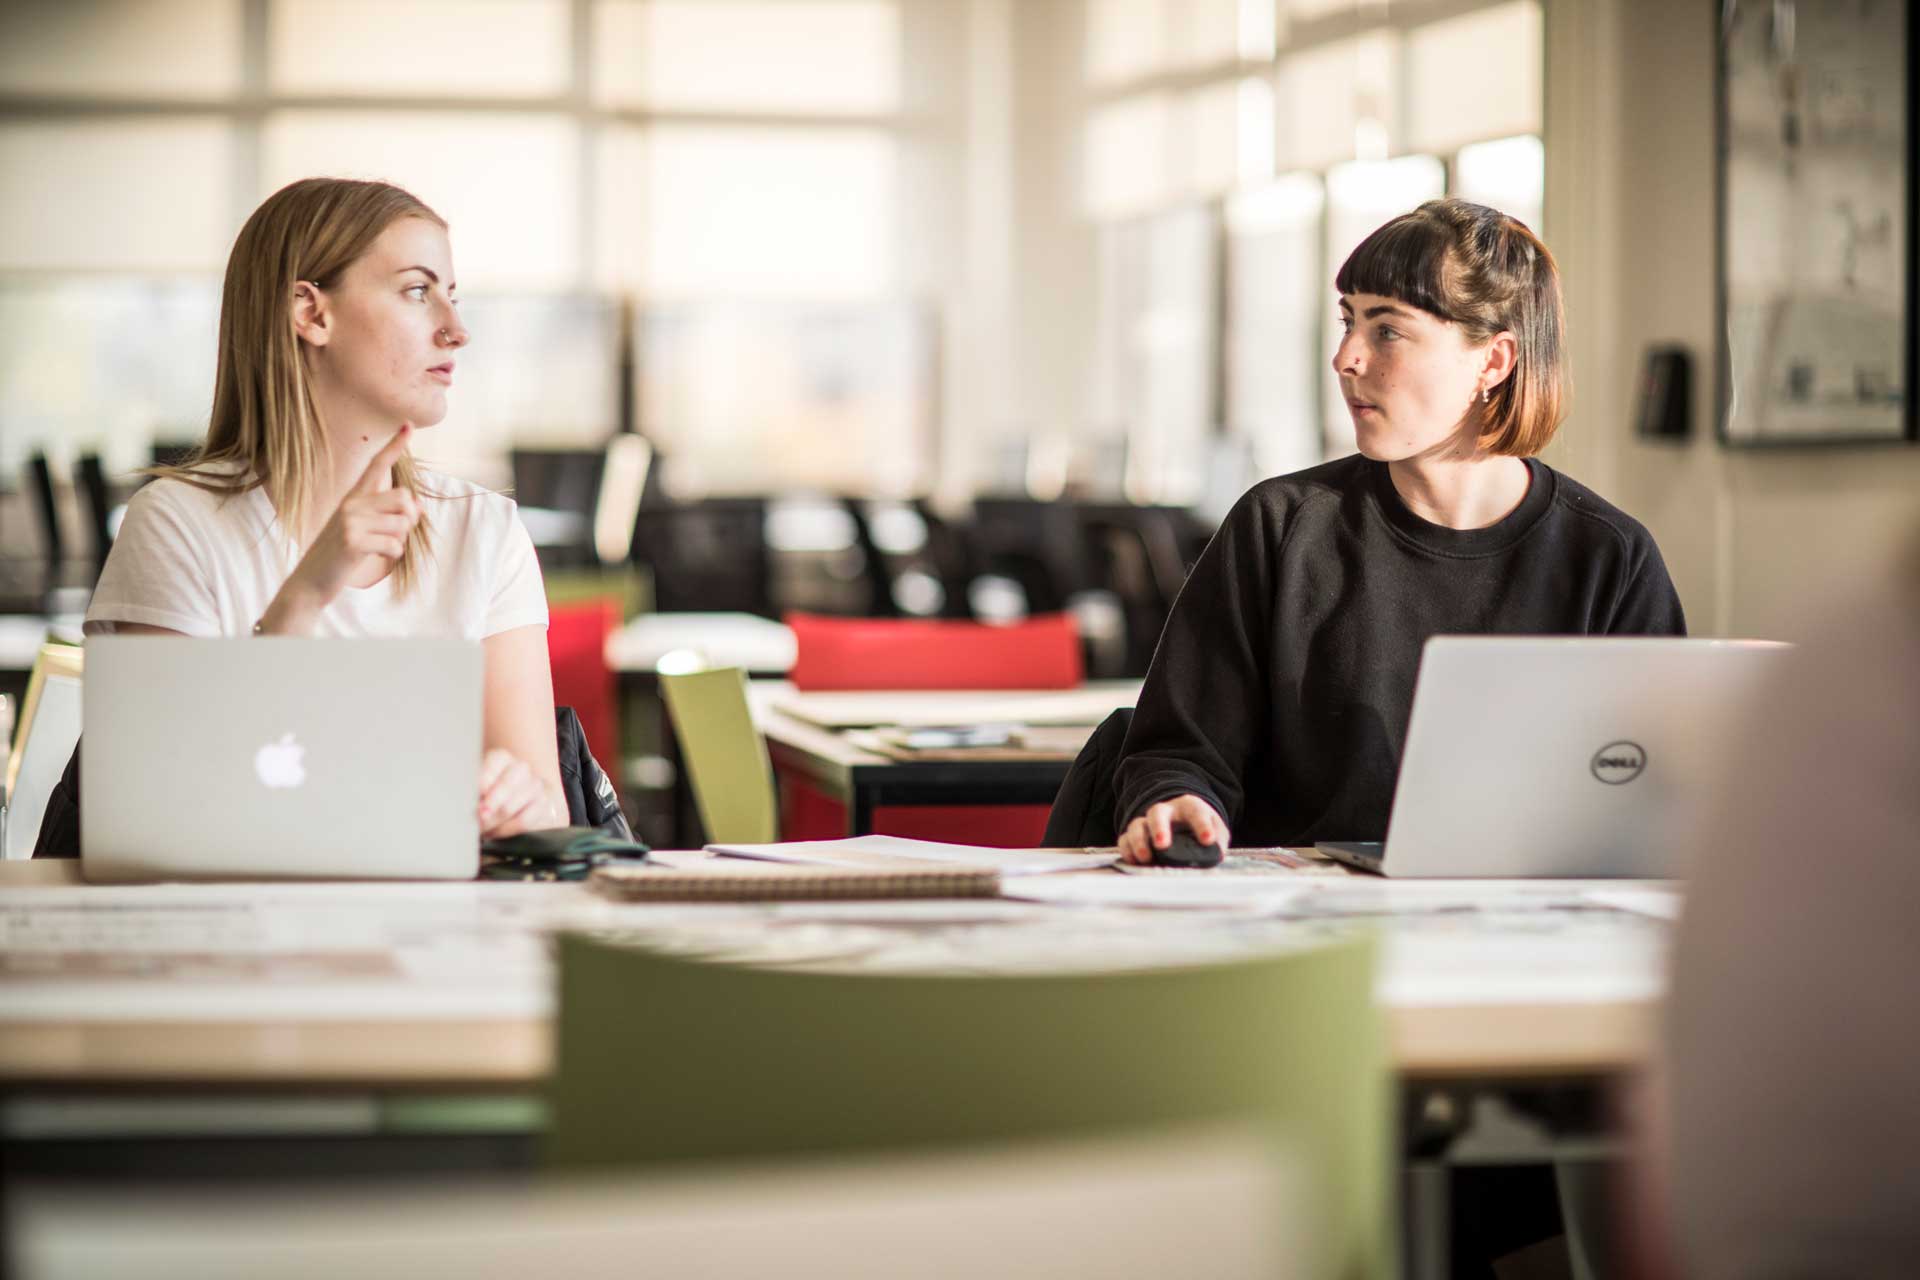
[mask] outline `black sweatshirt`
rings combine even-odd
[[[1235,845],[1255,847],[1384,838],[1423,644],[1433,634],[1684,635],[1684,614],[1656,545],[1644,527],[1582,486],[1531,458],[1529,491],[1515,511],[1487,529],[1455,530],[1429,523],[1405,507],[1385,465],[1357,454],[1257,485],[1238,502],[1195,566],[1173,607],[1152,661],[1117,771],[1119,828],[1153,804],[1187,792],[1207,799],[1227,818]]]

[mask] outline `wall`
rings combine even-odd
[[[1900,447],[1755,451],[1724,448],[1715,439],[1715,336],[1714,85],[1716,5],[1710,0],[1547,0],[1545,96],[1547,207],[1544,231],[1561,264],[1566,291],[1574,391],[1572,416],[1548,459],[1642,520],[1658,539],[1697,635],[1801,636],[1833,595],[1872,582],[1920,533],[1920,449]],[[1006,431],[1074,430],[1085,418],[1095,330],[1093,240],[1076,208],[1079,0],[1020,0],[1014,36],[1014,378]],[[1656,342],[1681,342],[1694,353],[1694,437],[1681,445],[1642,442],[1630,429],[1643,350]]]
[[[1548,0],[1546,93],[1547,237],[1564,269],[1576,380],[1574,413],[1552,459],[1648,524],[1663,549],[1696,633],[1791,638],[1805,634],[1834,595],[1868,585],[1920,536],[1920,449],[1898,447],[1759,451],[1725,449],[1714,438],[1715,267],[1714,130],[1715,4],[1640,0]],[[1678,447],[1639,441],[1629,427],[1643,350],[1655,342],[1682,342],[1694,352],[1694,438]]]

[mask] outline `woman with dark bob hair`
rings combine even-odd
[[[1384,838],[1423,643],[1434,634],[1684,635],[1684,614],[1655,543],[1641,524],[1537,459],[1563,419],[1563,315],[1555,261],[1521,221],[1484,206],[1448,198],[1430,201],[1376,229],[1343,264],[1334,280],[1345,334],[1333,362],[1357,435],[1358,453],[1255,485],[1236,505],[1189,576],[1160,639],[1118,764],[1116,821],[1124,858],[1145,863],[1180,824],[1204,842],[1259,847]]]

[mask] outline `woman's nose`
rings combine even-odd
[[[1347,334],[1337,346],[1333,359],[1333,367],[1336,373],[1351,373],[1358,374],[1360,370],[1361,345],[1352,334]]]
[[[458,312],[449,309],[446,321],[440,331],[439,336],[442,345],[452,348],[459,348],[467,344],[470,335],[460,319]]]

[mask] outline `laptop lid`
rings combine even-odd
[[[1448,636],[1429,639],[1423,654],[1381,868],[1392,876],[1513,877],[1673,877],[1681,874],[1678,835],[1711,786],[1732,722],[1761,677],[1783,659],[1790,647],[1769,642],[1621,637]]]
[[[88,639],[82,698],[82,862],[89,881],[241,877],[472,878],[478,865],[477,787],[481,750],[482,670],[479,644],[464,640],[258,638],[227,639],[98,636]]]

